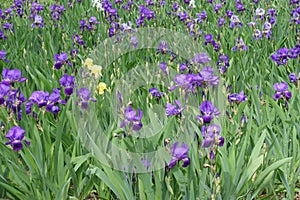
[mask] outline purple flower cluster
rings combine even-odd
[[[218,67],[219,71],[221,74],[225,74],[227,70],[227,69],[230,65],[229,63],[229,59],[228,55],[224,54],[219,54],[219,59],[216,63],[216,64]]]
[[[221,47],[219,43],[218,43],[213,39],[213,35],[211,34],[207,34],[205,35],[204,36],[205,41],[204,43],[205,47],[207,44],[211,44],[214,48],[215,51],[218,51],[220,48]]]
[[[182,88],[183,89],[188,92],[190,91],[193,93],[197,92],[196,91],[196,87],[199,87],[206,88],[209,86],[213,86],[218,85],[219,81],[219,77],[216,75],[214,75],[214,71],[211,67],[207,66],[206,66],[197,74],[190,73],[186,74],[179,74],[175,76],[174,81],[177,84],[169,89],[172,91],[178,87]]]
[[[44,12],[44,6],[36,2],[32,2],[30,10],[30,15],[29,17],[31,20],[34,19],[35,16],[38,15],[42,13],[43,10]]]
[[[64,6],[60,6],[60,5],[55,4],[53,5],[52,5],[49,7],[51,12],[52,21],[60,21],[62,17],[63,12],[66,10]]]
[[[290,14],[291,14],[291,17],[290,22],[292,23],[296,23],[294,24],[299,25],[300,23],[300,6],[298,6],[298,7],[292,10]]]
[[[145,20],[150,20],[155,17],[154,13],[155,12],[151,10],[143,5],[140,5],[139,8],[139,12],[140,16],[136,21],[137,27],[144,26],[145,24]]]
[[[5,20],[11,20],[9,19],[13,16],[12,9],[11,8],[7,8],[3,10],[1,8],[0,11],[0,19]]]
[[[93,17],[91,17],[88,21],[82,20],[80,20],[80,30],[82,31],[86,30],[85,29],[89,31],[93,31],[97,29],[96,24],[100,24],[100,23],[94,15]]]
[[[26,114],[30,114],[32,110],[32,106],[36,104],[37,106],[38,104],[38,108],[42,108],[45,107],[47,112],[50,112],[54,114],[55,115],[59,113],[61,109],[60,110],[59,104],[65,105],[66,103],[66,101],[60,99],[60,88],[55,88],[50,95],[48,92],[40,91],[34,91],[31,95],[28,100],[29,100],[26,104]]]
[[[15,0],[14,3],[14,5],[10,7],[17,13],[18,16],[23,17],[25,10],[25,5],[24,5],[26,2],[26,0]]]
[[[280,48],[280,49],[276,51],[277,52],[271,55],[271,59],[276,62],[278,66],[287,64],[288,60],[291,59],[297,59],[299,57],[300,53],[300,44],[297,44],[296,47],[290,49],[286,48]]]
[[[19,82],[23,82],[27,80],[26,78],[22,77],[20,69],[16,69],[10,70],[6,68],[2,70],[2,80],[0,83],[0,105],[6,108],[7,112],[17,114],[17,119],[20,120],[22,119],[22,111],[21,106],[26,100],[24,96],[20,91],[20,88],[16,89],[14,89],[14,87],[15,83]]]

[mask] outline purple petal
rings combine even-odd
[[[183,167],[187,167],[190,163],[190,158],[186,158],[182,159],[184,163],[182,166]]]
[[[170,162],[168,166],[169,169],[173,167],[176,163],[178,161],[177,158],[173,157]]]

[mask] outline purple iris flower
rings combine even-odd
[[[243,25],[241,21],[240,21],[237,15],[232,15],[230,19],[230,24],[229,27],[231,28],[235,28],[238,24],[241,28]]]
[[[230,65],[229,63],[229,59],[228,55],[224,54],[219,54],[219,60],[215,63],[218,65],[223,64],[227,67],[231,66]]]
[[[122,128],[128,123],[130,123],[132,125],[132,129],[135,131],[139,131],[143,126],[141,120],[141,119],[143,115],[142,111],[138,108],[138,115],[136,115],[136,111],[131,108],[133,107],[129,106],[125,108],[124,116],[125,114],[125,120],[121,123],[120,128]]]
[[[66,103],[65,101],[60,99],[60,88],[55,88],[49,96],[48,101],[46,107],[46,111],[48,112],[52,112],[50,113],[57,114],[60,110],[60,106],[59,108],[58,103],[63,104],[61,105],[65,105]]]
[[[44,10],[44,6],[38,3],[34,2],[32,2],[30,10],[30,14],[29,18],[32,20],[34,17],[35,16],[40,13]]]
[[[254,28],[255,30],[255,25],[256,27],[257,23],[252,21],[248,23],[247,24],[247,25]]]
[[[228,101],[231,103],[236,102],[238,104],[247,100],[247,98],[245,94],[244,96],[244,91],[241,91],[239,94],[237,93],[230,94],[228,97]]]
[[[50,7],[51,14],[52,20],[53,21],[60,21],[61,18],[64,11],[66,10],[64,6],[60,6],[56,4],[55,4],[51,6]]]
[[[208,53],[203,53],[205,52],[199,54],[195,54],[191,61],[193,62],[191,63],[201,64],[203,65],[211,61],[211,58],[206,54]]]
[[[196,22],[203,23],[203,21],[207,19],[207,14],[205,10],[200,13],[196,13],[197,19],[194,20],[198,21]]]
[[[291,73],[289,76],[290,82],[293,83],[297,84],[297,82],[299,78],[297,77],[295,73]],[[300,72],[299,73],[300,75]]]
[[[5,40],[7,39],[7,36],[5,36],[3,31],[0,29],[0,39]]]
[[[168,47],[168,45],[166,41],[162,40],[161,39],[158,49],[158,53],[166,54],[166,53],[170,51]]]
[[[10,62],[10,60],[6,59],[6,54],[7,54],[5,50],[0,50],[0,59],[1,59],[6,62]]]
[[[207,34],[205,35],[204,36],[205,41],[204,44],[205,45],[209,44],[208,43],[212,44],[214,40],[213,39],[213,35],[211,34]]]
[[[37,104],[39,109],[40,108],[41,108],[47,105],[48,102],[49,94],[48,92],[40,91],[34,91],[31,95],[28,100],[30,101],[26,103],[26,106],[30,106],[30,109],[33,104]],[[27,110],[29,111],[29,107]],[[27,113],[28,114],[31,112]]]
[[[300,23],[300,16],[299,18],[300,14],[300,7],[295,8],[294,10],[292,10],[290,14],[291,16],[290,22],[295,23],[297,25],[299,25]]]
[[[292,93],[288,91],[288,84],[285,82],[281,82],[283,83],[275,83],[273,87],[274,87],[274,88],[277,92],[275,93],[273,98],[275,99],[273,100],[277,100],[281,98],[282,96],[288,100],[289,99],[292,97]]]
[[[164,73],[167,77],[168,74],[167,67],[167,64],[164,62],[161,62],[160,64],[160,68]]]
[[[25,132],[22,128],[18,126],[13,126],[8,132],[6,136],[10,141],[6,142],[5,145],[11,145],[14,151],[20,151],[23,147],[22,141],[23,141],[28,145],[30,145],[30,142],[26,140],[25,140],[24,136]]]
[[[44,26],[44,20],[41,16],[37,15],[35,15],[34,20],[34,21],[31,26],[33,28],[37,27],[38,26],[41,28],[45,27]]]
[[[300,53],[300,44],[298,45],[296,45],[296,47],[290,49],[288,57],[292,59],[294,58],[294,59],[299,57]]]
[[[80,20],[80,30],[83,31],[86,29],[89,31],[91,31],[96,30],[97,26],[96,28],[96,24],[100,24],[100,23],[94,15],[93,17],[92,17],[88,20],[88,24],[85,20]]]
[[[181,104],[179,100],[174,100],[174,101],[176,105],[175,105],[168,103],[167,102],[166,109],[166,114],[168,117],[171,116],[175,115],[176,116],[181,116],[182,110],[183,112],[184,108],[181,108]]]
[[[226,11],[226,15],[230,20],[231,18],[234,14],[234,12],[230,10],[228,10]]]
[[[149,91],[150,94],[151,92],[152,97],[155,98],[160,99],[163,95],[164,97],[164,93],[163,92],[159,92],[157,88],[151,88],[147,91]]]
[[[74,58],[78,53],[79,52],[78,49],[71,49],[70,52],[71,57]]]
[[[54,57],[55,61],[56,59],[56,63],[54,64],[54,68],[56,69],[60,69],[67,61],[68,57],[68,53],[64,52],[60,53],[62,54],[55,54]]]
[[[15,10],[17,14],[18,15],[22,18],[24,14],[25,10],[24,6],[24,2],[20,0],[15,0],[14,3],[13,7],[12,5],[11,8]]]
[[[187,69],[187,64],[185,63],[181,63],[179,67],[180,71],[185,71],[186,67]]]
[[[216,4],[214,6],[214,12],[218,14],[220,9],[222,8],[222,4],[220,3]]]
[[[3,29],[8,30],[10,30],[13,34],[14,30],[13,27],[13,23],[4,23],[2,26]]]
[[[81,36],[77,34],[76,34],[72,36],[72,42],[73,40],[72,46],[75,46],[77,44],[80,46],[85,46],[85,42],[83,41]]]
[[[266,36],[266,38],[270,39],[272,32],[272,27],[271,23],[267,22],[266,21],[263,25],[262,29],[262,33]]]
[[[16,89],[18,90],[11,90],[7,95],[7,99],[5,101],[5,105],[8,113],[13,112],[15,114],[17,114],[17,120],[19,120],[19,122],[22,118],[22,111],[21,106],[26,100],[26,99],[22,93],[21,94],[20,89]]]
[[[146,23],[143,21],[148,20],[150,20],[155,17],[154,12],[143,5],[140,5],[139,8],[139,12],[140,16],[138,20],[137,21],[137,27],[141,26],[139,25],[143,25]]]
[[[86,27],[86,21],[84,20],[80,20],[79,23],[81,32],[82,30],[83,32]]]
[[[275,53],[271,55],[271,59],[276,62],[278,66],[283,65],[285,65],[286,64],[288,60],[289,50],[288,48],[282,48],[278,50],[277,49],[276,53]]]
[[[27,80],[27,78],[23,77],[22,78],[21,71],[18,69],[9,70],[8,68],[4,68],[6,69],[3,69],[2,74],[2,83],[9,85],[10,85],[16,82],[23,82]]]
[[[241,2],[237,2],[236,5],[237,12],[242,12],[246,10],[244,6]]]
[[[202,148],[212,148],[213,146],[214,145],[223,146],[224,142],[224,138],[220,136],[220,127],[218,125],[212,124],[206,128],[204,125],[202,128],[202,135],[204,138],[202,142]]]
[[[264,20],[264,18],[265,10],[261,8],[257,8],[255,12],[254,20],[255,18],[255,21],[258,17],[260,20]]]
[[[207,86],[212,85],[212,86],[220,84],[219,83],[219,78],[218,76],[214,76],[214,71],[211,67],[207,66],[203,68],[199,73],[202,78],[203,78],[202,83],[204,83],[206,87]]]
[[[259,40],[258,39],[262,40],[262,36],[263,36],[262,32],[258,29],[255,29],[254,36],[255,40]]]
[[[186,11],[182,13],[177,14],[179,15],[178,16],[180,20],[181,21],[185,21],[189,19],[189,16],[187,12]]]
[[[225,74],[227,70],[227,66],[228,67],[230,66],[229,62],[229,58],[228,55],[224,54],[219,54],[219,59],[216,63],[218,66],[218,68],[221,74]]]
[[[134,48],[136,49],[138,46],[138,40],[136,36],[132,36],[130,40],[130,44],[133,45]]]
[[[88,107],[88,101],[96,102],[96,99],[89,97],[91,96],[90,92],[88,88],[84,88],[84,87],[80,89],[77,92],[77,97],[79,98],[79,102],[76,103],[79,105],[80,105],[81,109],[86,110]]]
[[[244,50],[248,50],[248,48],[245,44],[242,38],[238,37],[236,40],[236,45],[231,49],[232,51],[241,50],[239,51]]]
[[[30,114],[31,113],[31,109],[34,104],[38,104],[38,108],[46,107],[46,111],[51,113],[56,114],[60,111],[60,107],[57,105],[60,104],[65,105],[66,102],[65,101],[60,99],[60,90],[59,88],[55,88],[50,95],[48,92],[40,91],[34,91],[29,98],[28,101],[25,106],[26,114]]]
[[[178,87],[179,87],[185,90],[186,91],[190,91],[194,93],[195,93],[195,87],[197,86],[201,87],[204,79],[201,75],[197,74],[179,74],[175,76],[174,81],[176,84],[176,85],[171,87],[170,90],[171,91],[172,91]]]
[[[172,158],[168,166],[169,169],[173,167],[178,162],[182,160],[183,162],[182,168],[183,167],[187,167],[190,163],[190,158],[187,157],[188,152],[188,148],[187,144],[183,143],[182,144],[179,148],[178,143],[179,142],[176,142],[172,145],[171,150]]]
[[[290,5],[298,5],[299,4],[299,0],[290,0]]]
[[[221,17],[222,18],[219,18],[218,22],[218,26],[221,27],[222,27],[225,22],[225,18]]]
[[[218,117],[220,114],[220,113],[217,108],[213,106],[213,104],[209,101],[206,101],[202,102],[199,108],[200,108],[201,115],[197,115],[196,118],[197,119],[202,123],[210,123],[214,116]]]
[[[5,100],[5,98],[8,94],[10,90],[10,86],[1,82],[0,83],[0,105],[4,104]]]
[[[61,86],[65,87],[64,92],[67,96],[70,96],[73,92],[74,87],[76,86],[75,83],[75,77],[73,76],[67,75],[69,74],[64,74],[60,79],[59,81]]]

